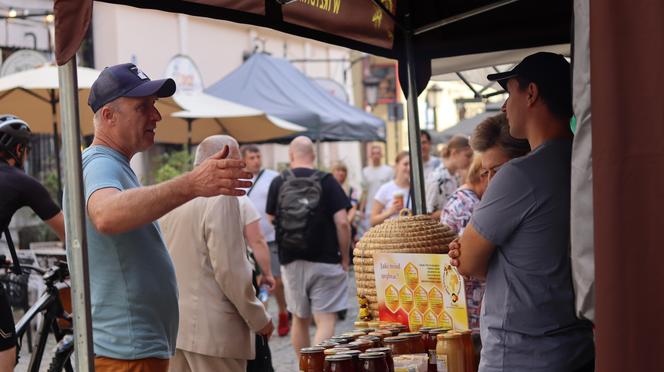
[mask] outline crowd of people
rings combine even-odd
[[[151,147],[160,115],[153,103],[159,98],[174,95],[175,83],[170,79],[152,81],[132,63],[107,67],[93,84],[88,103],[94,113],[94,141],[82,154],[85,202],[95,368],[99,371],[271,371],[269,340],[275,325],[257,293],[272,292],[278,306],[277,335],[291,337],[294,353],[333,336],[337,319],[349,305],[348,274],[354,242],[367,230],[413,207],[409,152],[398,153],[392,166],[384,164],[381,145],[370,146],[367,165],[362,171],[362,188],[349,184],[347,165],[335,162],[329,173],[315,168],[316,154],[311,139],[300,135],[289,144],[289,167],[281,172],[264,168],[259,146],[240,146],[231,136],[219,135],[208,137],[197,148],[193,171],[154,186],[142,186],[128,163],[135,154]],[[461,237],[450,244],[450,259],[466,277],[466,295],[470,328],[481,336],[482,348],[480,371],[540,370],[545,371],[593,371],[594,347],[590,323],[575,318],[569,259],[569,175],[572,134],[567,123],[572,114],[568,63],[561,56],[542,52],[526,58],[511,71],[490,76],[510,93],[502,112],[480,123],[470,138],[455,135],[436,156],[429,132],[420,133],[428,213],[451,228]],[[17,208],[27,204],[63,237],[63,216],[41,185],[18,170],[25,158],[30,128],[16,117],[0,116],[0,140],[11,137],[0,150],[0,190],[31,193],[11,198],[20,202],[2,208],[0,226],[6,226]],[[0,370],[11,370],[13,325],[3,312],[0,337]],[[313,321],[317,327],[312,341],[309,330]],[[12,189],[6,180],[26,186]]]

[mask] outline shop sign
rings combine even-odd
[[[176,83],[177,89],[176,93],[189,93],[202,92],[204,87],[201,74],[194,62],[190,57],[183,55],[177,55],[172,58],[167,67],[165,77],[173,79]]]

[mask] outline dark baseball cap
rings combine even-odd
[[[88,104],[94,113],[106,104],[120,97],[145,97],[154,95],[158,97],[168,97],[173,95],[176,90],[176,85],[173,79],[150,80],[148,76],[135,65],[131,63],[126,63],[107,67],[106,67],[92,85],[90,94],[88,100]]]
[[[535,83],[539,86],[548,88],[555,91],[565,89],[570,87],[570,64],[562,55],[548,52],[539,52],[526,57],[510,71],[492,74],[487,76],[488,81],[497,81],[506,91],[508,79],[518,77],[522,77]]]

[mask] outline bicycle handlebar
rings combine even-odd
[[[63,261],[59,261],[52,266],[45,270],[37,266],[29,265],[21,265],[21,269],[26,269],[31,270],[41,275],[46,282],[62,281],[69,276],[69,272],[67,263]],[[0,255],[0,267],[8,270],[13,271],[13,264],[9,261],[7,261],[4,255]]]

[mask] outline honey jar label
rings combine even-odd
[[[412,290],[408,287],[404,285],[399,292],[399,297],[401,308],[402,308],[408,313],[410,312],[413,307],[413,294]]]
[[[441,290],[436,287],[432,287],[428,294],[429,301],[429,305],[432,311],[436,314],[440,314],[443,310],[444,305],[443,302],[443,294]]]
[[[424,319],[423,323],[425,327],[436,328],[438,327],[438,319],[436,315],[433,311],[429,310],[424,314]]]
[[[422,327],[423,323],[423,316],[419,311],[415,309],[410,313],[409,318],[409,323],[410,331],[415,332],[416,332]]]
[[[447,355],[443,354],[438,354],[436,357],[436,364],[437,372],[448,372],[448,370]]]
[[[419,286],[415,289],[414,294],[414,300],[415,306],[421,313],[425,313],[428,309],[429,307],[428,294],[426,290],[421,286]]]
[[[418,254],[380,253],[376,252],[373,256],[375,287],[375,298],[370,300],[378,302],[370,304],[371,308],[377,310],[380,321],[403,324],[413,330],[425,325],[429,327],[441,327],[458,330],[466,330],[468,326],[468,318],[463,278],[450,263],[449,257],[445,254]]]
[[[396,312],[400,305],[399,292],[394,285],[389,285],[385,290],[385,303],[389,310],[393,312]]]
[[[414,290],[418,285],[420,280],[419,277],[419,273],[417,269],[414,264],[410,263],[409,263],[405,266],[404,271],[404,278],[405,276],[406,283],[410,288]]]
[[[440,328],[447,329],[454,329],[452,320],[445,311],[443,313],[439,315],[438,320],[438,325],[436,325]]]

